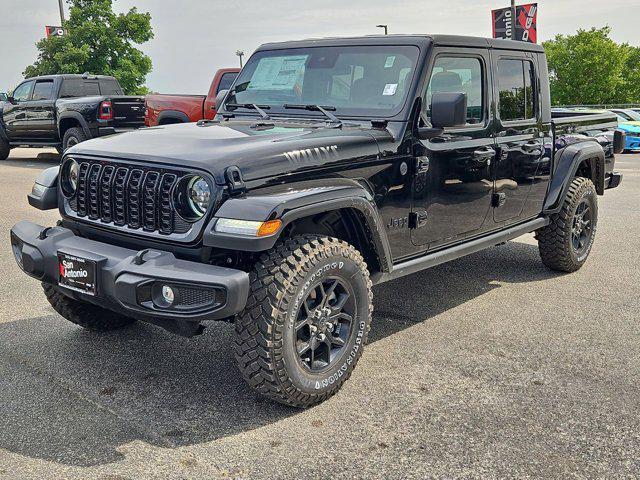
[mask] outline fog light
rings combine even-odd
[[[175,297],[175,296],[174,292],[172,288],[166,285],[162,285],[162,296],[165,302],[169,305],[173,304]]]

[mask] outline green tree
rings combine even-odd
[[[628,47],[628,54],[626,63],[624,69],[623,80],[620,89],[620,101],[624,103],[640,103],[640,47]]]
[[[150,14],[138,12],[135,7],[123,14],[116,14],[113,10],[112,0],[66,0],[70,5],[69,18],[64,24],[65,35],[61,37],[51,37],[40,40],[37,44],[39,52],[37,60],[34,64],[27,67],[24,72],[25,77],[53,74],[89,72],[93,74],[111,75],[116,77],[127,94],[145,94],[148,90],[144,85],[147,75],[152,69],[152,60],[133,45],[145,43],[153,38]]]
[[[621,101],[625,70],[630,50],[628,45],[619,45],[610,38],[610,27],[605,27],[598,29],[580,30],[574,35],[558,35],[553,39],[543,43],[547,55],[550,74],[552,101],[555,105],[584,104],[582,105],[614,103]]]

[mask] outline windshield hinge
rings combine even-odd
[[[229,189],[229,194],[235,194],[242,193],[246,190],[246,186],[242,177],[239,167],[235,166],[231,166],[226,169],[225,174],[226,181]]]

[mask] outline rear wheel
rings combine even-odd
[[[324,400],[336,393],[350,375],[362,353],[369,329],[372,311],[371,283],[366,265],[360,253],[351,245],[335,238],[312,235],[302,235],[287,240],[262,256],[251,274],[251,293],[245,310],[236,320],[235,354],[241,373],[250,386],[258,392],[278,402],[297,407],[308,407]]]
[[[68,320],[86,329],[98,332],[104,332],[122,328],[135,322],[135,319],[118,314],[89,303],[84,302],[73,299],[66,296],[54,288],[51,284],[43,283],[43,288],[47,299],[56,312]]]
[[[540,254],[544,264],[555,271],[572,272],[579,270],[586,261],[591,250],[595,236],[597,225],[597,193],[594,185],[590,179],[579,177],[573,180],[569,188],[567,195],[559,212],[551,216],[549,225],[541,229],[537,233]]]
[[[74,127],[67,130],[64,135],[62,145],[63,151],[65,151],[73,146],[78,144],[87,140],[88,138],[83,129],[78,127]]]
[[[9,157],[10,151],[10,147],[9,145],[4,139],[0,138],[0,160],[5,160]]]

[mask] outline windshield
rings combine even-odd
[[[629,119],[633,121],[640,121],[640,114],[632,110],[625,110],[625,112],[624,112]]]
[[[285,109],[285,105],[314,105],[333,110],[336,115],[372,117],[376,116],[389,117],[399,113],[403,106],[415,71],[419,49],[413,46],[361,46],[341,47],[319,47],[257,52],[251,57],[242,71],[225,103],[239,105],[253,104],[270,108],[269,114],[285,113],[289,116],[297,114],[291,110]],[[250,112],[249,108],[237,106],[226,110]],[[320,115],[315,110],[312,115]]]

